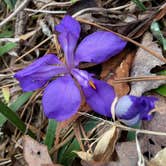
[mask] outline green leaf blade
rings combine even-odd
[[[16,101],[12,103],[9,107],[12,111],[17,112],[15,111],[19,110],[20,107],[31,97],[33,93],[31,92],[26,92],[28,93],[23,93],[22,95],[18,97]],[[2,127],[2,126],[7,120],[7,118],[2,114],[0,114],[0,127]]]
[[[9,43],[4,44],[6,45],[0,46],[0,56],[1,56],[8,52],[14,48],[16,48],[17,44],[12,42],[7,42]]]
[[[49,119],[49,121],[47,129],[46,137],[44,142],[45,146],[46,144],[49,150],[52,148],[54,141],[55,137],[55,133],[57,125],[57,122],[55,120],[51,119]]]
[[[163,85],[159,87],[160,88],[155,89],[155,93],[156,92],[161,95],[166,97],[166,85]]]
[[[143,3],[139,0],[132,0],[142,11],[146,11],[146,8]]]
[[[17,114],[14,112],[7,106],[2,102],[0,100],[0,113],[1,113],[15,126],[23,133],[27,133],[29,135],[34,138],[35,136],[35,134],[31,131],[28,129],[27,131],[27,128],[23,121],[19,118]]]

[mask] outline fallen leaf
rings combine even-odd
[[[37,30],[33,30],[35,31],[32,31],[20,36],[19,37],[20,40],[26,40],[32,36],[37,32]]]
[[[114,155],[115,144],[116,144],[118,138],[119,132],[119,130],[114,126],[112,127],[102,135],[100,140],[98,142],[96,146],[94,151],[94,155],[93,157],[94,161],[98,161],[100,162],[105,161],[103,162],[108,162],[113,159]]]
[[[101,136],[101,138],[98,142],[96,146],[94,151],[94,155],[103,154],[106,150],[108,146],[110,141],[113,137],[116,131],[116,127],[114,126],[112,127]]]
[[[87,161],[91,161],[93,157],[93,154],[92,154],[88,152],[78,151],[74,151],[74,153],[75,153],[83,160]]]
[[[102,70],[101,75],[100,75],[102,80],[106,79],[106,80],[110,78],[110,76],[112,76],[116,69],[120,64],[123,60],[125,57],[127,51],[128,53],[128,49],[125,49],[125,50],[116,56],[112,57],[111,59],[107,61],[102,64]]]
[[[47,147],[46,146],[39,143],[37,141],[26,135],[27,136],[23,136],[23,151],[24,157],[29,166],[39,166],[45,164],[53,164],[51,159],[48,153]]]
[[[119,68],[118,66],[113,77],[113,79],[109,79],[108,78],[107,83],[111,84],[114,88],[117,96],[120,97],[125,95],[128,94],[128,93],[130,89],[128,84],[126,83],[116,83],[112,80],[115,79],[116,79],[124,77],[128,77],[129,75],[130,68],[132,63],[135,52],[133,51],[129,53],[128,53],[127,57],[120,63]]]
[[[153,68],[158,65],[159,66],[165,63],[162,62],[162,61],[148,53],[141,48],[139,48],[136,54],[133,64],[131,72],[131,76],[133,77],[142,76],[155,76],[155,74],[151,74],[150,71]],[[165,83],[166,83],[166,80],[161,80],[157,81],[148,81],[132,82],[131,87],[130,95],[141,96],[143,93],[152,89],[154,89]],[[141,44],[145,46],[154,51],[162,56],[162,50],[158,46],[156,43],[152,42],[153,37],[151,33],[147,32],[143,37],[142,43]]]
[[[114,88],[117,96],[119,97],[125,95],[129,92],[129,87],[127,83],[118,83],[118,84],[114,82],[114,79],[119,79],[117,78],[125,77],[129,76],[129,72],[131,67],[131,63],[135,52],[128,48],[127,48],[124,50],[118,55],[112,58],[106,62],[102,64],[102,66],[101,79],[106,80],[108,84],[112,85]]]
[[[166,148],[164,148],[164,149],[158,152],[153,159],[150,159],[152,160],[148,163],[155,166],[165,166],[166,164]]]
[[[166,14],[166,5],[164,4],[160,9],[160,10],[154,18],[155,21],[157,21],[163,18]]]
[[[153,96],[157,97],[159,101],[156,104],[155,113],[153,119],[150,121],[143,121],[142,125],[142,129],[153,131],[155,131],[166,132],[166,111],[165,107],[166,103],[166,98],[162,96],[156,94],[154,95],[153,93]],[[161,135],[162,136],[148,135],[147,134],[142,136],[141,136],[140,140],[141,146],[142,151],[147,157],[148,158],[154,157],[158,151],[159,151],[164,147],[166,147],[166,137]]]
[[[116,149],[119,159],[119,161],[111,162],[110,161],[110,165],[108,166],[136,166],[137,164],[137,159],[138,161],[136,146],[135,142],[121,142],[123,143],[119,143],[116,145]]]

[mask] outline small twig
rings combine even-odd
[[[52,148],[49,153],[51,155],[61,147],[69,141],[74,137],[74,133],[71,133],[67,138]]]
[[[65,7],[69,6],[73,4],[73,2],[69,1],[67,2],[52,2],[45,5],[40,9],[42,9],[46,8],[50,6],[56,6],[61,7]],[[80,1],[78,0],[75,2]]]
[[[13,78],[13,74],[0,74],[0,78]]]
[[[18,84],[18,82],[14,83],[10,83],[0,87],[0,89],[3,88],[13,86]]]
[[[65,14],[68,12],[59,10],[57,11],[43,10],[38,10],[26,8],[27,9],[23,9],[26,11],[36,13],[41,13],[54,14]]]
[[[51,36],[47,38],[37,45],[27,52],[18,58],[16,59],[15,63],[27,55],[33,51],[37,48],[39,47],[46,42],[52,38],[54,36]]]
[[[10,15],[1,22],[0,23],[0,28],[5,24],[11,20],[15,15],[18,15],[16,14],[22,10],[22,9],[26,7],[27,3],[31,0],[25,0],[19,5],[21,6],[17,6],[19,7]]]
[[[139,132],[137,131],[136,130],[136,135],[135,139],[136,141],[136,145],[138,156],[138,162],[137,160],[138,166],[145,166],[145,160],[141,152],[140,143],[139,145],[138,136]]]
[[[127,131],[131,131],[138,132],[144,134],[148,134],[155,135],[166,136],[166,133],[164,132],[152,131],[140,129],[133,128],[131,127],[125,126],[116,122],[114,122],[106,120],[103,119],[89,114],[87,113],[81,112],[77,112],[80,114],[91,118],[97,120],[104,122],[111,125],[111,126],[115,126],[122,129]]]
[[[11,158],[8,158],[4,159],[0,159],[0,166],[3,166],[12,162]],[[19,159],[23,158],[23,155],[22,154],[18,154],[14,156],[15,158],[19,160]]]
[[[166,76],[162,75],[163,76],[143,76],[133,77],[129,77],[119,78],[114,80],[114,83],[118,83],[131,82],[142,81],[146,81],[161,80],[166,80]]]
[[[115,32],[105,27],[92,22],[86,20],[81,18],[77,18],[78,21],[91,25],[92,25],[99,28],[113,33],[117,35],[125,40],[134,44],[139,47],[140,47],[149,53],[162,61],[166,63],[166,59],[159,54],[150,49],[143,45],[133,40],[132,39],[125,36],[121,34]]]
[[[123,9],[127,7],[131,6],[131,4],[126,4],[128,5],[125,5],[113,8],[107,8],[109,9],[103,8],[95,7],[83,9],[79,11],[72,15],[73,18],[74,16],[74,18],[79,16],[84,13],[89,12],[94,12],[92,11],[99,12],[113,12],[114,11]]]
[[[0,38],[0,43],[3,42],[19,42],[20,40],[20,38]]]

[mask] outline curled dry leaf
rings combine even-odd
[[[116,127],[114,126],[112,127],[102,135],[100,140],[98,142],[96,146],[94,151],[94,155],[103,154],[106,150],[108,146],[110,141],[113,137],[115,133],[116,129]]]
[[[50,157],[48,153],[47,147],[44,145],[40,144],[36,141],[30,137],[26,135],[26,136],[23,137],[23,149],[24,157],[29,166],[36,166],[52,164],[52,166],[53,166],[53,164]]]
[[[133,57],[135,53],[133,51],[129,53],[128,53],[127,57],[123,60],[117,68],[113,77],[115,78],[113,79],[116,79],[124,77],[128,77],[129,75],[130,68],[132,63]],[[117,96],[120,97],[125,95],[128,94],[128,93],[130,89],[128,84],[126,83],[116,83],[111,79],[110,78],[107,82],[113,86],[115,90]]]
[[[112,156],[114,155],[115,144],[117,141],[119,133],[119,130],[114,126],[112,127],[101,136],[101,138],[97,144],[95,148],[94,153],[93,159],[96,161],[102,161],[107,162],[111,160],[112,160]]]
[[[162,62],[162,61],[155,57],[143,50],[144,49],[139,48],[136,54],[133,64],[131,74],[132,77],[143,76],[155,76],[155,74],[151,74],[150,72],[152,68],[153,68],[157,65],[159,66],[165,63]],[[134,82],[131,84],[131,88],[130,95],[140,96],[145,92],[158,87],[166,82],[165,80],[157,81],[148,81]],[[154,51],[162,56],[162,51],[158,46],[156,43],[152,42],[153,37],[151,33],[147,32],[143,37],[142,43],[141,44],[145,46]]]
[[[119,132],[115,126],[113,126],[102,135],[101,135],[99,140],[95,148],[94,147],[94,152],[92,153],[80,151],[79,152],[75,152],[80,158],[90,164],[91,163],[99,164],[100,163],[105,164],[109,162],[109,161],[113,159],[111,157],[115,154],[113,154],[115,146],[116,140],[117,142],[118,134]]]
[[[130,89],[129,90],[129,85],[126,83],[115,83],[114,80],[122,77],[127,77],[129,76],[129,72],[131,67],[131,65],[135,52],[128,48],[125,49],[125,50],[118,55],[114,57],[107,61],[108,62],[103,63],[102,67],[101,78],[106,80],[108,84],[112,85],[114,88],[117,96],[120,97],[127,94],[128,93]]]
[[[92,154],[88,152],[78,151],[74,151],[81,159],[87,161],[91,161],[93,158],[93,154]]]
[[[164,148],[164,149],[158,152],[153,159],[151,159],[150,163],[149,161],[149,166],[165,166],[166,164],[166,148]]]

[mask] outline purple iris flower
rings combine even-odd
[[[23,91],[32,91],[42,87],[51,79],[55,77],[60,76],[47,85],[44,91],[42,101],[45,114],[48,118],[55,119],[58,121],[62,121],[67,119],[76,113],[80,106],[81,102],[81,94],[84,94],[86,101],[91,108],[96,112],[107,117],[111,117],[111,110],[110,112],[111,105],[115,97],[115,94],[113,88],[105,82],[97,79],[93,78],[91,74],[78,68],[79,62],[89,62],[98,64],[103,62],[114,56],[123,50],[126,45],[126,42],[116,35],[110,32],[102,31],[95,32],[91,34],[84,38],[76,48],[77,42],[79,38],[80,34],[80,24],[70,16],[65,16],[62,20],[60,24],[55,27],[55,29],[59,34],[58,38],[61,46],[64,52],[66,62],[64,63],[61,62],[56,55],[52,54],[48,54],[37,60],[30,65],[26,68],[20,71],[15,74],[15,78],[19,81]]]
[[[144,96],[139,97],[128,95],[126,96],[124,96],[119,99],[115,107],[115,111],[116,117],[122,121],[124,123],[129,126],[132,126],[137,124],[142,120],[150,120],[152,119],[152,115],[151,115],[150,111],[155,108],[155,103],[157,100],[157,98],[150,96],[152,97],[148,97]]]

